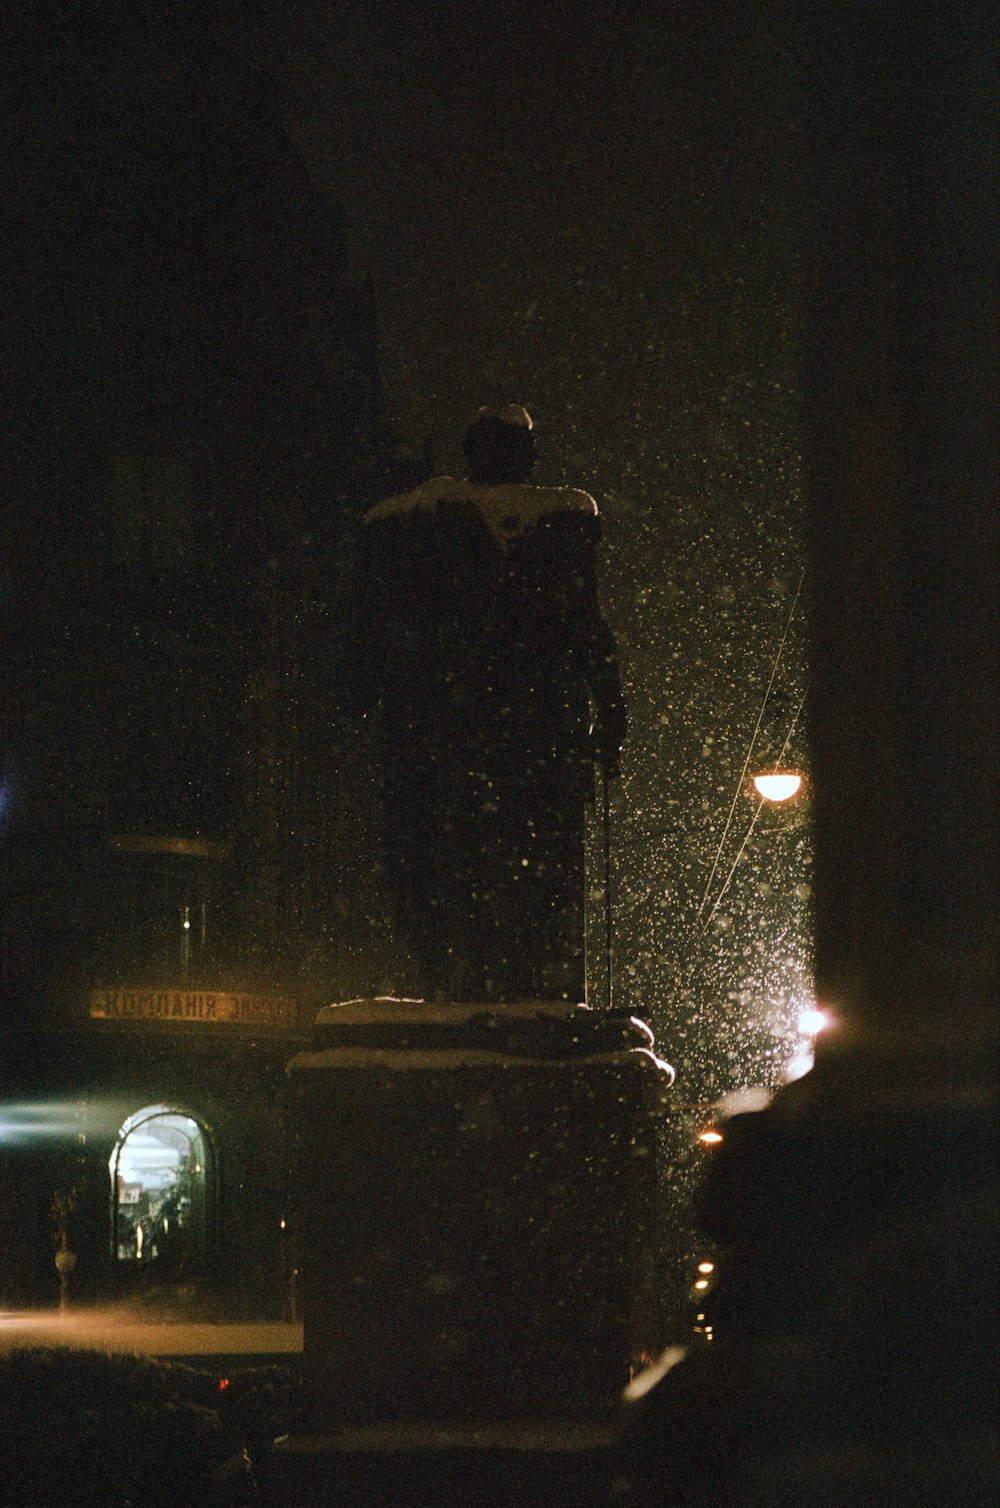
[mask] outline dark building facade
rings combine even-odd
[[[109,7],[83,21],[70,7],[59,24],[27,7],[19,23],[11,163],[2,197],[9,280],[3,345],[9,398],[4,453],[4,732],[0,772],[5,1081],[0,1166],[7,1210],[4,1303],[44,1301],[54,1293],[52,1199],[61,1193],[79,1295],[128,1293],[156,1268],[158,1286],[205,1277],[260,1310],[284,1304],[280,1108],[283,1066],[320,1001],[370,983],[379,930],[364,894],[365,815],[349,796],[363,760],[339,713],[338,668],[353,524],[391,481],[392,442],[382,415],[372,292],[350,276],[339,214],[317,191],[281,120],[249,35],[234,32],[221,7]]]

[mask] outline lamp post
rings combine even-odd
[[[55,1254],[54,1263],[59,1276],[60,1285],[59,1302],[59,1313],[66,1313],[69,1308],[69,1281],[76,1264],[77,1258],[75,1253],[63,1246]]]
[[[68,1233],[70,1217],[76,1205],[76,1191],[57,1189],[53,1195],[50,1213],[53,1236],[56,1248],[54,1262],[59,1278],[59,1313],[66,1313],[69,1308],[69,1291],[70,1277],[76,1265],[77,1256],[69,1247]]]

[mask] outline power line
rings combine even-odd
[[[747,773],[756,739],[762,723],[768,699],[774,684],[781,658],[806,574],[806,566],[803,566],[784,628],[771,669],[770,675],[732,801],[695,920],[696,928],[705,909]]]

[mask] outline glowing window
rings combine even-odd
[[[199,1121],[176,1107],[150,1106],[129,1117],[121,1128],[110,1162],[113,1220],[113,1253],[119,1262],[147,1267],[165,1281],[179,1281],[204,1254],[207,1244],[212,1150],[207,1130]]]

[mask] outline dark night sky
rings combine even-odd
[[[570,27],[561,7],[533,7],[531,23],[468,0],[463,4],[411,8],[386,4],[305,8],[303,29],[289,49],[287,79],[291,117],[319,175],[344,204],[359,263],[373,273],[380,295],[390,401],[404,435],[453,434],[485,389],[522,394],[533,403],[563,466],[608,459],[597,485],[621,478],[622,450],[656,450],[656,423],[685,399],[693,341],[703,382],[706,360],[727,365],[732,352],[706,350],[694,306],[707,283],[739,286],[749,273],[736,259],[762,256],[760,217],[785,190],[788,101],[760,71],[757,57],[776,45],[765,33],[733,37],[724,7],[702,7],[662,20],[665,7],[646,5],[576,16]]]
[[[802,42],[784,32],[780,11],[718,4],[603,8],[517,7],[351,3],[300,7],[279,71],[284,110],[317,178],[343,205],[356,267],[375,280],[389,418],[406,443],[432,438],[440,470],[461,466],[457,439],[474,406],[497,395],[529,405],[540,431],[539,479],[585,486],[599,498],[606,526],[602,595],[620,645],[633,722],[615,828],[618,1001],[646,1014],[698,1094],[769,1077],[792,1049],[796,1014],[808,995],[808,834],[756,831],[710,929],[696,946],[695,920],[803,564],[796,397],[806,227],[800,86]],[[777,680],[796,704],[803,682],[802,602],[798,603]],[[703,922],[749,825],[751,809],[740,801]],[[604,926],[595,894],[592,940]]]

